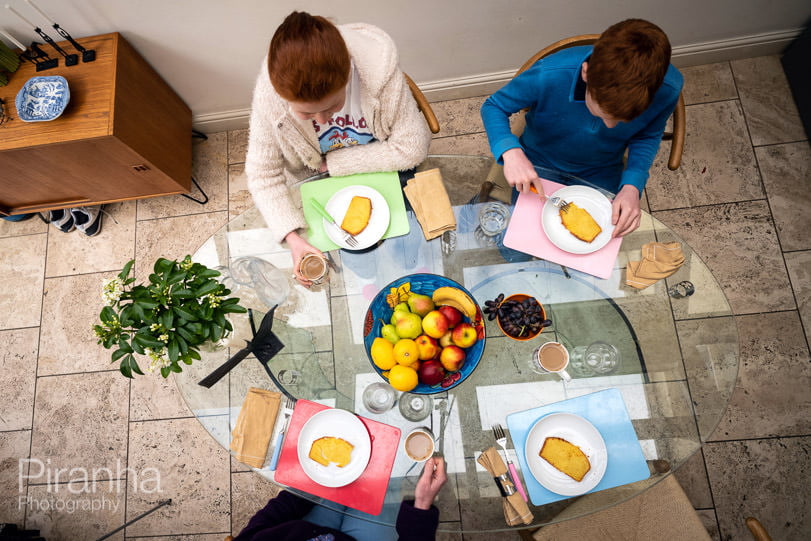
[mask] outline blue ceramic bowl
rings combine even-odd
[[[364,328],[364,346],[371,365],[376,372],[385,380],[380,369],[371,361],[371,346],[375,338],[380,336],[381,330],[384,324],[389,322],[393,311],[386,301],[386,297],[389,293],[391,288],[410,282],[412,292],[430,296],[439,287],[449,286],[458,288],[466,292],[475,301],[473,295],[460,284],[443,276],[432,274],[411,274],[398,279],[385,286],[373,299],[366,313]],[[486,342],[483,318],[480,306],[476,302],[477,312],[474,322],[465,316],[464,321],[473,324],[479,334],[479,340],[469,348],[465,349],[466,356],[464,364],[459,371],[447,374],[445,379],[438,384],[430,386],[420,382],[411,392],[418,394],[433,394],[443,392],[455,387],[467,378],[475,369],[482,357]]]
[[[63,76],[39,76],[30,78],[23,86],[16,96],[15,101],[18,117],[25,122],[51,121],[59,117],[65,109],[70,99],[70,93],[67,81]]]

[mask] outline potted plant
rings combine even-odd
[[[103,281],[102,296],[106,305],[100,312],[100,324],[94,325],[94,331],[98,338],[98,343],[112,350],[111,362],[120,361],[119,369],[124,376],[132,378],[134,373],[143,375],[133,354],[146,355],[150,361],[148,369],[152,373],[158,368],[165,379],[171,372],[182,372],[181,363],[189,364],[201,358],[198,349],[205,342],[216,342],[227,336],[234,328],[225,316],[230,313],[243,313],[247,310],[238,304],[239,298],[229,298],[231,291],[216,279],[221,273],[193,261],[188,254],[181,262],[161,258],[157,260],[146,284],[132,285],[136,280],[129,275],[135,260],[129,261],[116,278]]]

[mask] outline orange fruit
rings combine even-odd
[[[418,372],[411,367],[398,364],[392,367],[389,373],[389,384],[397,390],[405,392],[413,390],[418,384]]]
[[[419,352],[418,347],[415,341],[411,339],[400,339],[393,347],[393,356],[396,362],[401,365],[408,366],[412,365],[414,362],[419,360]]]
[[[388,370],[397,363],[394,356],[394,346],[392,343],[385,339],[378,337],[373,342],[370,351],[372,359],[375,365],[382,370]]]

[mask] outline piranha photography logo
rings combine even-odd
[[[83,467],[65,468],[53,467],[50,459],[42,460],[35,458],[18,460],[18,508],[27,507],[29,511],[73,513],[79,511],[89,512],[108,511],[117,511],[129,486],[131,491],[136,493],[155,494],[162,492],[160,474],[156,468],[148,467],[139,471],[129,467],[124,467],[119,458],[114,468],[101,467],[88,469]],[[26,486],[31,487],[45,487],[45,491],[37,490],[34,497],[31,490],[26,490]]]

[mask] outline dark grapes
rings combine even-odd
[[[551,325],[551,321],[542,319],[544,315],[540,305],[534,297],[529,297],[523,301],[509,300],[503,301],[503,294],[498,296],[501,300],[497,308],[491,311],[491,317],[495,312],[504,331],[507,335],[516,338],[524,338],[532,336],[539,332],[546,326]]]

